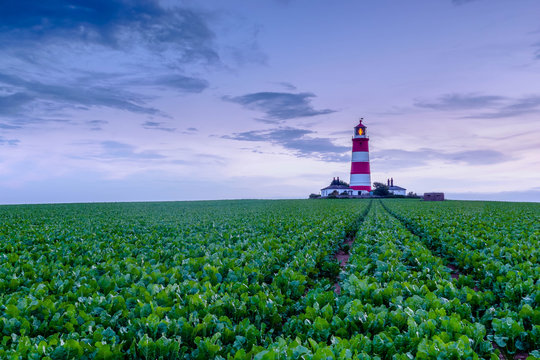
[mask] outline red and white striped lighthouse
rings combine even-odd
[[[359,124],[354,127],[354,134],[352,140],[352,155],[351,164],[350,187],[352,189],[364,192],[370,192],[371,190],[370,168],[369,157],[369,149],[368,145],[369,139],[366,135],[366,128],[362,123],[363,118],[361,118]]]

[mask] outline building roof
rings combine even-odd
[[[342,185],[330,185],[320,190],[328,190],[332,189],[339,190],[354,190],[349,187],[350,186]]]
[[[391,186],[390,185],[389,190],[405,190],[407,189],[397,186]]]

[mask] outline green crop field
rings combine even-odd
[[[276,200],[0,206],[0,359],[317,359],[463,359],[540,358],[540,204],[450,201],[424,202],[417,200],[387,199],[383,200]],[[346,265],[341,267],[336,253],[347,254]]]

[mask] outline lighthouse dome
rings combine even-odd
[[[364,118],[360,118],[359,123],[359,124],[354,127],[354,132],[353,137],[356,138],[366,138],[366,126],[362,123],[363,119]]]

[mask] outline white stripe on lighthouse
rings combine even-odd
[[[352,162],[369,162],[369,152],[353,152],[352,155]]]
[[[371,186],[370,179],[370,174],[351,174],[350,177],[350,186]]]

